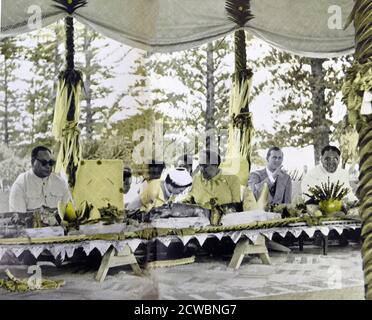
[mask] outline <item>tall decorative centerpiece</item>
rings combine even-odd
[[[309,187],[309,193],[304,194],[309,197],[313,203],[318,204],[320,209],[324,213],[322,214],[330,215],[334,213],[342,210],[343,200],[348,193],[350,189],[344,187],[344,184],[337,181],[337,183],[330,183],[329,177],[327,183],[323,183],[314,187]]]

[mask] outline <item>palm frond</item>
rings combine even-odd
[[[225,9],[226,9],[228,18],[233,22],[239,26],[242,27],[250,20],[254,18],[254,17],[251,12],[250,4],[250,0],[226,0]]]
[[[317,202],[330,199],[341,200],[349,193],[349,189],[345,187],[344,188],[344,183],[340,183],[339,179],[335,185],[335,183],[331,183],[329,177],[328,178],[327,182],[316,185],[315,186],[308,189],[308,193],[305,193],[305,195]]]
[[[371,18],[372,2],[369,0],[356,0],[353,7],[352,11],[347,19],[344,29],[345,29],[354,21],[355,33],[355,52],[356,60],[362,63],[366,63],[370,59],[372,55],[372,47],[370,41],[372,35],[371,22]]]
[[[54,0],[52,1],[58,3],[52,6],[65,11],[70,14],[74,13],[75,11],[76,10],[87,5],[88,1],[84,0]]]

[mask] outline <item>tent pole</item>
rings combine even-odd
[[[245,36],[245,31],[243,30],[239,30],[234,33],[235,48],[235,72],[238,73],[242,72],[242,71],[247,69],[246,45]]]
[[[52,0],[56,3],[54,7],[64,10],[68,15],[65,19],[66,43],[66,69],[60,73],[57,94],[56,106],[54,114],[53,127],[53,134],[56,140],[60,142],[60,148],[57,160],[56,171],[64,170],[67,175],[70,188],[73,189],[76,182],[76,175],[81,159],[81,149],[79,140],[80,134],[80,130],[78,126],[80,111],[80,101],[81,89],[83,85],[81,72],[75,69],[74,58],[75,53],[74,42],[74,21],[72,15],[78,9],[84,7],[89,3],[85,0]]]
[[[234,156],[236,148],[234,145],[240,144],[239,148],[240,156],[248,162],[248,172],[250,171],[251,159],[251,143],[253,131],[248,99],[253,74],[251,70],[247,68],[246,44],[244,27],[248,21],[255,17],[251,14],[250,0],[226,0],[225,7],[228,18],[237,25],[240,29],[236,31],[234,35],[235,49],[235,69],[233,77],[232,99],[230,105],[230,109],[229,113],[231,118],[231,123],[229,127],[229,152],[231,156]],[[234,137],[240,131],[240,141],[235,141]],[[240,181],[245,185],[248,181]]]
[[[75,72],[74,57],[75,52],[74,47],[74,22],[72,16],[67,16],[65,19],[66,42],[66,73],[71,74],[72,78]],[[74,94],[72,91],[72,87],[73,83],[70,82],[68,85],[68,95],[69,97],[72,93],[72,97],[67,116],[67,121],[73,121],[75,112],[75,103]]]
[[[245,37],[245,31],[243,30],[236,31],[234,36],[235,40],[235,72],[233,81],[235,86],[240,86],[242,90],[246,90],[245,95],[249,95],[253,74],[252,70],[247,68],[246,42]],[[251,156],[253,132],[253,126],[251,116],[249,109],[249,102],[248,100],[240,106],[240,112],[233,118],[234,127],[240,131],[240,154],[248,163],[248,172],[250,171],[251,165]],[[249,82],[245,87],[245,82]]]

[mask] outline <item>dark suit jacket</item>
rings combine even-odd
[[[291,179],[289,175],[282,171],[282,175],[277,178],[276,183],[276,188],[274,196],[269,192],[269,204],[291,203],[292,187]],[[264,170],[260,170],[253,172],[251,172],[249,177],[248,184],[257,199],[258,199],[261,193],[265,180],[268,176],[265,168]],[[272,185],[270,182],[269,189]]]

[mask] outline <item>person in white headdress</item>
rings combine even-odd
[[[164,188],[164,194],[167,198],[167,202],[178,203],[182,202],[183,198],[187,195],[191,188],[192,184],[192,178],[187,168],[181,167],[177,167],[177,168],[170,170],[167,175],[165,179]]]
[[[149,184],[140,196],[142,205],[141,210],[148,212],[153,208],[159,207],[169,202],[176,203],[180,203],[187,194],[192,184],[192,178],[190,174],[186,168],[176,168],[168,171],[168,172],[164,181],[159,180],[158,183]]]

